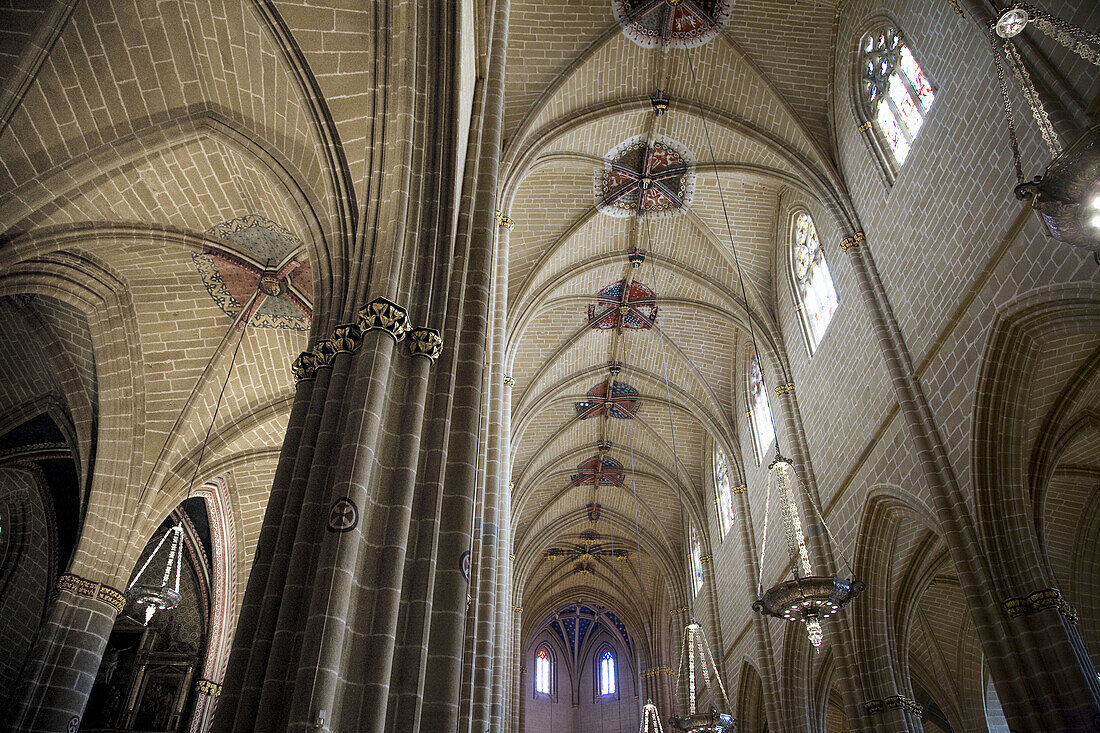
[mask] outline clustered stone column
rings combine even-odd
[[[458,731],[470,547],[491,313],[507,3],[493,9],[487,71],[475,87],[473,122],[462,181],[455,174],[455,145],[465,120],[457,118],[455,64],[440,61],[457,58],[458,4],[401,2],[387,3],[382,18],[390,37],[383,108],[374,125],[385,141],[374,171],[381,197],[348,240],[359,243],[335,317],[361,303],[352,322],[337,323],[294,363],[299,386],[258,544],[214,727],[221,731],[411,730]],[[461,213],[455,225],[452,204],[461,185]]]
[[[988,557],[979,542],[971,512],[964,501],[938,429],[876,269],[863,232],[859,230],[844,240],[841,248],[849,253],[863,301],[870,313],[878,345],[881,349],[926,483],[943,536],[956,569],[997,691],[1010,726],[1019,730],[1100,730],[1100,682],[1084,654],[1080,633],[1063,604],[1033,604],[1024,597],[1024,611],[1014,613],[1014,598],[1001,597],[1005,588],[1019,587],[1028,581],[1013,569],[1020,566],[1015,557]],[[891,716],[898,722],[918,717],[913,701],[898,692],[887,697],[865,700],[862,713],[873,716]],[[1044,590],[1042,577],[1034,577],[1040,595]],[[1033,538],[1017,537],[1022,544],[1033,544]],[[1018,554],[1026,555],[1033,548],[1019,547]]]
[[[8,730],[29,733],[53,733],[57,731],[77,731],[116,618],[125,606],[125,597],[122,592],[104,583],[72,574],[59,577],[56,595],[37,638],[15,698],[19,705],[7,714]]]

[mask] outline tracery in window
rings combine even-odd
[[[761,462],[766,452],[773,442],[775,433],[762,371],[757,359],[753,358],[750,364],[748,395],[751,408],[749,412],[751,429],[753,434],[757,463]]]
[[[535,665],[535,692],[548,695],[551,694],[551,683],[552,661],[551,654],[547,648],[544,646],[539,648],[536,654]]]
[[[800,306],[799,311],[806,331],[811,355],[818,346],[838,305],[838,299],[825,256],[819,240],[816,228],[810,216],[804,212],[794,218],[793,245],[792,250],[794,278]]]
[[[890,26],[864,36],[861,47],[861,74],[863,101],[877,129],[899,166],[904,162],[934,100],[935,94],[933,88],[899,32]]]
[[[692,528],[690,534],[693,591],[696,596],[701,589],[704,581],[703,576],[702,550],[701,541],[695,529]]]
[[[614,695],[616,692],[616,663],[615,656],[611,649],[605,649],[599,657],[598,669],[599,693],[601,696],[606,695]]]
[[[720,447],[715,447],[713,464],[716,498],[716,504],[718,509],[719,521],[723,538],[727,534],[732,526],[734,513],[729,473],[728,462],[724,452]]]

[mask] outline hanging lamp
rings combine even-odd
[[[173,610],[178,607],[182,599],[180,588],[182,526],[177,523],[166,531],[161,537],[157,545],[131,583],[127,590],[127,596],[132,604],[143,611],[144,618],[143,625],[147,626],[156,612],[160,611],[164,612]],[[151,573],[150,568],[169,539],[170,543],[162,574],[158,583],[153,582],[145,576]]]
[[[1064,20],[1024,3],[1017,3],[1000,13],[990,26],[989,33],[1004,113],[1008,124],[1017,180],[1014,192],[1018,199],[1029,201],[1050,237],[1074,246],[1094,251],[1100,262],[1100,125],[1091,127],[1065,149],[1013,40],[1030,24],[1088,62],[1100,66],[1100,37]],[[1012,106],[1004,65],[1012,71],[1052,158],[1042,175],[1024,183]]]
[[[773,422],[772,427],[777,456],[769,466],[765,507],[763,540],[759,560],[758,597],[751,607],[762,614],[806,624],[809,639],[816,648],[823,640],[822,620],[842,609],[847,603],[864,589],[864,584],[855,578],[849,562],[845,561],[852,577],[843,578],[838,575],[814,575],[797,503],[801,488],[793,463],[782,455],[778,433]],[[771,494],[778,494],[781,505],[788,551],[794,567],[794,580],[782,582],[764,591],[762,581],[766,562],[767,522]],[[705,133],[728,237],[746,313],[747,325],[756,364],[760,366],[761,378],[766,388],[766,378],[757,343],[746,290],[722,188],[719,170],[703,107],[694,65],[688,54],[689,69],[695,88],[699,114]],[[816,510],[820,524],[828,532],[822,513]],[[808,504],[813,505],[812,497],[807,493]]]
[[[182,523],[178,521],[161,536],[158,543],[128,587],[126,593],[128,601],[143,612],[143,625],[148,626],[155,613],[172,611],[181,604],[180,579],[182,568]],[[233,351],[225,379],[222,384],[188,487],[186,499],[190,498],[229,381],[233,372],[237,354],[243,342],[253,310],[252,306],[261,293],[269,294],[269,284],[261,278],[257,290],[245,305],[231,326],[223,340],[239,329],[241,334]],[[159,568],[159,561],[154,564],[166,543],[170,541],[162,575],[156,584],[146,577],[153,572],[150,568]],[[218,354],[219,348],[211,356],[208,369]]]
[[[819,647],[823,639],[822,621],[840,610],[864,589],[864,584],[854,577],[844,578],[839,575],[814,575],[797,501],[800,485],[794,466],[788,458],[778,454],[769,467],[765,512],[769,509],[771,495],[775,493],[779,500],[788,554],[792,567],[793,579],[781,582],[763,591],[762,582],[758,582],[759,597],[753,604],[753,609],[764,615],[805,624],[809,640],[814,647]],[[764,534],[760,559],[761,579],[766,558],[767,520],[765,515]],[[828,531],[823,518],[818,511],[818,520]]]
[[[674,717],[670,721],[673,729],[687,733],[726,733],[735,729],[736,723],[733,716],[720,710],[715,703],[719,703],[727,711],[730,705],[714,659],[701,627],[694,620],[685,627],[677,676],[677,688],[681,690],[683,697],[682,714]],[[718,700],[712,700],[704,711],[700,702],[700,693],[709,688],[712,682],[717,686]]]
[[[646,701],[642,711],[641,723],[639,729],[639,733],[664,733],[659,714],[656,707],[651,698]]]

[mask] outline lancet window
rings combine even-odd
[[[898,30],[887,25],[865,35],[862,40],[859,70],[863,111],[867,115],[879,141],[892,160],[885,161],[893,172],[904,163],[922,126],[935,97],[934,89]]]
[[[806,336],[811,354],[815,351],[826,331],[838,305],[838,299],[826,259],[813,219],[803,211],[794,217],[792,230],[792,263],[794,280],[798,302],[797,307]]]
[[[751,429],[753,437],[757,463],[761,463],[774,438],[774,430],[768,397],[761,367],[757,359],[753,358],[750,363],[750,368],[748,378],[748,398],[750,406],[749,414]]]
[[[723,537],[728,533],[733,523],[734,512],[729,471],[728,460],[724,452],[720,447],[715,447],[713,459],[713,465],[715,488],[715,501],[717,508],[720,528]]]

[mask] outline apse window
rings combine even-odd
[[[599,655],[598,666],[598,688],[600,697],[615,695],[617,691],[616,678],[616,661],[615,656],[611,649],[606,649]]]
[[[552,660],[549,650],[545,646],[539,648],[536,654],[535,663],[535,693],[548,696],[551,694]]]
[[[793,275],[798,302],[797,307],[811,354],[815,351],[826,331],[838,305],[838,299],[825,256],[812,218],[806,213],[799,213],[794,217],[792,236],[792,259]]]
[[[748,398],[751,406],[748,412],[753,439],[757,463],[759,465],[773,442],[775,433],[762,370],[757,359],[753,358],[750,363],[748,383]]]
[[[722,448],[716,448],[714,453],[713,464],[716,497],[715,501],[718,511],[719,522],[723,538],[727,535],[733,524],[733,504],[729,473],[728,460]]]
[[[893,164],[887,166],[893,171],[904,163],[936,96],[933,88],[899,31],[891,27],[885,27],[864,36],[861,45],[860,78],[864,111],[875,130],[877,142],[889,151]]]

